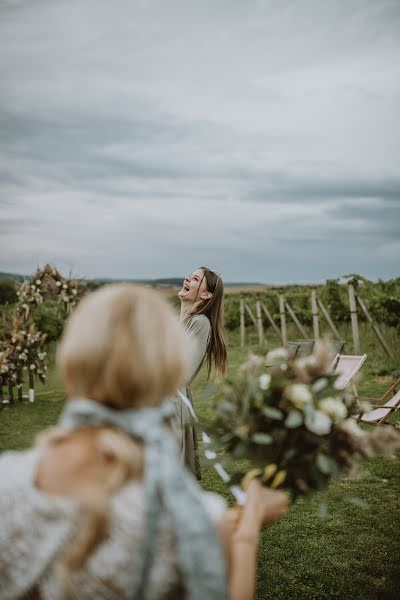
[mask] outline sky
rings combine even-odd
[[[147,278],[183,276],[203,264],[219,271],[225,280],[271,283],[315,283],[354,272],[371,279],[400,277],[400,2],[396,0],[280,0],[118,0],[0,0],[0,270],[26,274],[50,261],[63,273],[83,277]]]

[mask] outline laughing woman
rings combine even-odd
[[[223,332],[223,311],[224,289],[223,282],[220,276],[213,271],[205,267],[200,267],[184,279],[183,286],[178,295],[181,302],[180,320],[190,335],[193,345],[193,354],[190,377],[187,383],[186,396],[192,404],[191,386],[202,366],[206,361],[209,376],[213,367],[220,373],[225,374],[227,370],[227,355]],[[175,426],[176,432],[181,445],[181,452],[182,460],[197,478],[201,480],[197,438],[189,408],[177,396],[176,400],[177,416]]]

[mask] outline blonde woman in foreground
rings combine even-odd
[[[69,398],[57,427],[42,433],[36,446],[26,451],[4,453],[0,458],[0,586],[2,599],[27,598],[38,600],[69,598],[90,599],[167,599],[216,600],[227,598],[245,600],[253,597],[259,529],[283,516],[287,509],[287,498],[284,493],[264,489],[254,480],[249,487],[241,523],[232,537],[224,502],[219,496],[205,493],[181,464],[175,441],[169,430],[171,407],[162,400],[186,381],[188,364],[186,335],[168,306],[152,292],[126,285],[103,288],[83,299],[68,321],[58,352],[57,361]]]

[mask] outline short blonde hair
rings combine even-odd
[[[156,292],[129,284],[106,286],[85,297],[68,320],[57,353],[57,361],[68,395],[74,397],[83,396],[109,406],[120,409],[132,407],[157,405],[167,396],[184,384],[188,373],[188,339],[171,308]]]

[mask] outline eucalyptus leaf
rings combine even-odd
[[[265,416],[274,420],[282,420],[283,418],[283,413],[278,409],[274,407],[267,406],[262,409],[262,412]]]
[[[220,412],[227,413],[233,413],[235,412],[235,408],[231,403],[227,402],[222,402],[218,405],[218,409]]]
[[[269,445],[273,442],[273,438],[269,435],[265,433],[259,432],[261,433],[256,433],[251,436],[251,440],[256,443],[259,444],[265,445]]]
[[[302,413],[296,410],[291,410],[285,421],[285,426],[290,429],[293,428],[299,427],[303,422],[303,418]]]
[[[336,463],[333,459],[321,453],[317,455],[316,464],[318,468],[323,474],[328,475],[337,475],[338,467]]]

